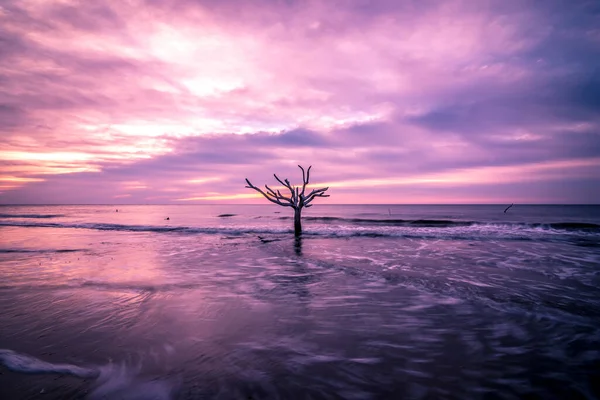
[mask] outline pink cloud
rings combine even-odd
[[[275,2],[151,1],[49,2],[28,0],[2,5],[0,21],[7,48],[0,55],[0,135],[0,175],[16,178],[3,186],[0,202],[25,201],[49,189],[38,180],[80,186],[79,176],[92,177],[103,184],[82,202],[93,202],[94,196],[141,201],[190,199],[247,201],[237,182],[248,173],[265,176],[275,169],[292,174],[297,163],[318,165],[324,182],[384,182],[360,196],[340,185],[340,202],[377,201],[387,192],[382,188],[400,180],[426,189],[427,195],[413,195],[414,200],[428,198],[433,187],[448,192],[448,185],[482,187],[494,168],[524,169],[558,163],[574,173],[548,174],[536,170],[526,177],[518,174],[502,184],[577,181],[586,186],[592,177],[580,168],[600,156],[596,97],[580,88],[600,88],[600,79],[587,73],[596,67],[583,55],[599,49],[593,35],[586,34],[585,7],[527,6],[518,2],[442,2],[430,5],[406,1],[348,2],[342,6],[320,1],[280,3]],[[561,11],[580,18],[582,26],[571,26],[560,18]],[[581,189],[581,201],[598,201],[597,196]],[[577,133],[556,126],[584,126]],[[452,178],[428,181],[431,176]]]

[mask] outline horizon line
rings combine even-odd
[[[0,206],[60,206],[119,206],[273,206],[267,203],[262,204],[252,203],[189,203],[185,204],[171,203],[7,203],[5,204],[0,204]],[[486,205],[495,206],[502,206],[510,203],[503,203],[339,203],[319,204],[319,206],[482,206]],[[515,206],[600,206],[600,203],[511,203]]]

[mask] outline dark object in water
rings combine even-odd
[[[505,214],[514,204],[515,203],[512,204],[505,209],[504,212]]]
[[[232,217],[238,215],[236,214],[229,214],[225,213],[227,214],[221,214],[217,216],[219,217]]]
[[[114,210],[117,212],[118,212],[118,209]]]
[[[257,236],[262,243],[267,243],[277,241],[280,239],[266,239],[260,236]]]
[[[170,218],[168,217],[166,218],[164,219],[166,220],[170,220]]]

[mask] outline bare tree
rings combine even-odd
[[[299,165],[297,166],[302,170],[303,178],[302,188],[297,186],[293,187],[287,179],[282,180],[274,173],[275,179],[282,185],[289,190],[290,196],[283,195],[280,190],[274,190],[265,184],[266,192],[260,188],[255,186],[246,178],[247,185],[246,188],[250,188],[255,190],[262,194],[266,199],[275,204],[286,207],[292,207],[294,210],[294,230],[295,236],[300,236],[302,232],[301,221],[301,212],[303,208],[312,206],[311,202],[317,197],[330,197],[325,193],[329,188],[314,189],[307,195],[305,195],[306,187],[309,182],[310,172],[311,166],[305,171],[303,167]]]

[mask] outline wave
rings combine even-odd
[[[66,253],[82,251],[83,250],[77,249],[0,249],[0,254],[5,253]]]
[[[62,290],[85,289],[103,291],[126,291],[151,294],[161,292],[168,292],[186,290],[195,290],[203,285],[199,283],[174,283],[154,284],[131,282],[109,282],[82,280],[84,281],[74,280],[74,281],[62,284],[47,284],[43,283],[37,284],[27,284],[5,285],[0,284],[0,291],[20,290],[35,291],[51,291]]]
[[[0,218],[20,218],[41,219],[47,219],[63,217],[65,215],[57,214],[8,214],[1,213]]]
[[[596,247],[600,241],[600,225],[585,223],[561,223],[539,224],[513,223],[484,223],[437,220],[415,220],[408,224],[397,223],[404,220],[395,220],[397,225],[344,226],[323,224],[306,227],[303,234],[309,237],[323,237],[327,238],[346,237],[391,237],[425,239],[471,240],[538,240],[545,241],[586,238],[586,240],[577,245]],[[253,235],[277,235],[294,233],[291,227],[242,226],[236,227],[201,227],[111,224],[107,223],[56,223],[52,222],[0,221],[0,226],[87,229],[105,231],[113,231],[188,234],[213,234],[234,237]],[[12,248],[3,252],[13,252]]]
[[[417,219],[413,220],[403,219],[377,219],[355,218],[331,217],[309,217],[303,217],[303,220],[330,223],[346,223],[360,225],[404,226],[417,227],[458,227],[484,225],[487,226],[497,226],[508,227],[506,226],[537,228],[544,228],[561,230],[600,230],[600,224],[576,222],[529,223],[510,222],[504,223],[495,222],[467,221],[440,219]],[[291,220],[292,217],[278,217],[282,220]]]
[[[572,229],[600,229],[600,225],[591,223],[568,222],[560,222],[562,223],[539,224],[537,225],[542,226],[547,226],[554,229],[563,229],[567,230]]]
[[[14,372],[37,374],[57,374],[70,375],[82,378],[91,378],[99,376],[99,372],[93,369],[81,367],[69,364],[54,364],[26,355],[17,353],[11,350],[5,349],[0,349],[0,363],[10,370]]]
[[[251,228],[242,228],[202,227],[174,226],[138,225],[109,224],[107,223],[53,223],[5,222],[0,222],[0,226],[33,227],[58,228],[87,229],[106,231],[152,232],[162,233],[221,234],[239,235],[257,233],[255,234],[284,233],[293,232],[289,229]]]
[[[460,226],[468,226],[473,224],[476,222],[470,221],[438,220],[420,219],[415,220],[393,219],[376,219],[354,218],[332,217],[312,217],[304,217],[303,220],[330,223],[345,223],[363,225],[403,226],[427,227]],[[282,220],[291,220],[293,217],[278,217]]]
[[[69,364],[56,364],[44,361],[34,357],[7,349],[0,349],[0,363],[13,372],[31,374],[45,374],[68,375],[84,379],[95,379],[94,386],[86,398],[91,399],[104,399],[109,398],[113,399],[134,400],[145,399],[168,400],[172,399],[175,391],[175,386],[172,382],[162,379],[141,379],[139,376],[141,372],[141,365],[136,366],[109,364],[105,366],[93,367],[85,367]]]

